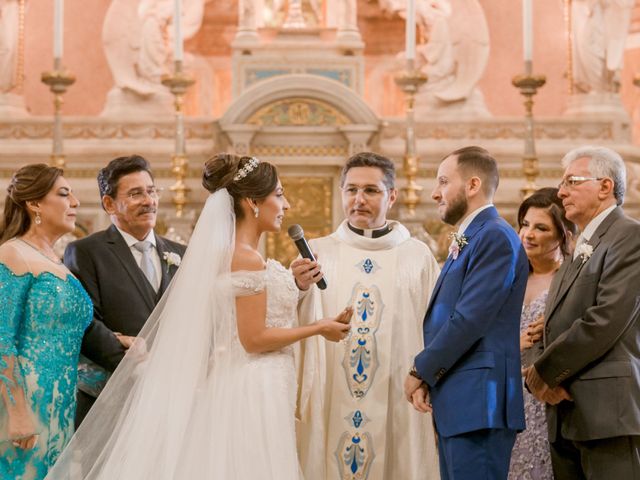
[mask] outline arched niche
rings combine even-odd
[[[220,129],[232,150],[239,154],[251,154],[280,163],[290,163],[288,158],[304,158],[306,164],[339,165],[352,153],[367,149],[380,127],[380,120],[358,94],[339,82],[314,75],[296,74],[261,81],[243,92],[230,106],[219,122]]]
[[[296,252],[286,234],[286,227],[294,222],[302,225],[308,238],[330,234],[342,217],[342,212],[338,182],[340,170],[348,156],[360,151],[374,149],[372,144],[380,127],[380,120],[356,92],[335,81],[313,75],[296,74],[263,81],[244,91],[231,105],[219,122],[222,147],[241,155],[251,155],[278,164],[286,194],[291,206],[281,233],[267,235],[265,249],[266,255],[286,263],[296,256]]]

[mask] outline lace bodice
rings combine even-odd
[[[235,296],[243,296],[256,294],[266,289],[267,295],[267,305],[266,326],[271,327],[292,327],[296,322],[296,312],[298,296],[298,289],[291,273],[276,260],[268,259],[265,270],[255,271],[236,271],[231,274],[232,285]]]
[[[0,382],[6,387],[23,389],[30,408],[39,424],[39,440],[34,450],[24,451],[13,448],[9,442],[0,442],[0,478],[42,479],[73,434],[78,356],[84,331],[92,319],[93,308],[89,297],[77,279],[71,275],[63,279],[48,271],[35,275],[28,272],[18,276],[0,262],[0,293],[3,299],[0,305]],[[6,425],[4,407],[0,400],[0,425]],[[15,360],[13,372],[7,372],[7,366],[10,359]],[[7,434],[0,429],[0,437]]]

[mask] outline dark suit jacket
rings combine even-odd
[[[125,335],[136,336],[139,332],[165,290],[177,269],[175,265],[168,265],[164,257],[164,252],[174,252],[182,257],[185,251],[185,246],[156,235],[156,242],[162,269],[161,285],[156,293],[137,264],[130,249],[116,227],[112,225],[108,229],[71,243],[67,246],[64,256],[64,263],[81,282],[93,301],[94,309],[94,318],[84,335],[81,353],[111,373],[115,369],[125,354],[125,350],[114,336],[112,332],[119,332]]]
[[[491,207],[479,213],[466,230],[464,234],[468,241],[455,260],[450,255],[445,263],[434,289],[424,322],[424,349],[415,359],[416,368],[421,378],[429,385],[434,418],[439,434],[447,437],[481,429],[500,428],[521,430],[525,428],[519,345],[519,323],[528,275],[528,261],[519,239],[512,227],[499,216],[495,208]]]
[[[550,442],[554,441],[560,427],[563,438],[580,441],[627,435],[640,435],[640,223],[625,216],[621,208],[616,208],[602,222],[588,243],[593,247],[593,254],[587,259],[569,257],[555,276],[549,291],[545,315],[544,348],[543,354],[535,363],[536,370],[550,387],[561,385],[567,388],[574,401],[565,401],[547,409]]]

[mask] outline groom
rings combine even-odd
[[[103,207],[110,217],[112,224],[109,228],[67,245],[63,261],[72,273],[79,279],[90,296],[94,306],[93,320],[85,332],[81,353],[91,361],[82,360],[79,367],[78,400],[76,416],[76,428],[81,423],[103,386],[108,372],[113,372],[125,354],[133,339],[140,331],[173,277],[186,247],[161,237],[154,232],[159,194],[148,162],[140,155],[115,158],[98,173],[98,183]]]
[[[443,222],[458,226],[450,248],[450,254],[437,281],[424,321],[424,350],[416,356],[414,365],[405,381],[405,394],[416,409],[425,412],[432,409],[438,435],[441,476],[443,480],[494,480],[507,478],[511,451],[518,431],[525,428],[519,352],[519,322],[528,273],[527,258],[516,233],[498,214],[492,202],[499,180],[496,162],[485,149],[473,146],[457,150],[444,159],[438,170],[436,187],[432,194]]]

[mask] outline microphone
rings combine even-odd
[[[288,229],[288,234],[293,241],[302,257],[315,261],[315,258],[304,236],[304,232],[301,226],[297,224],[293,224]],[[327,288],[327,283],[323,276],[315,283],[319,288],[323,290]]]

